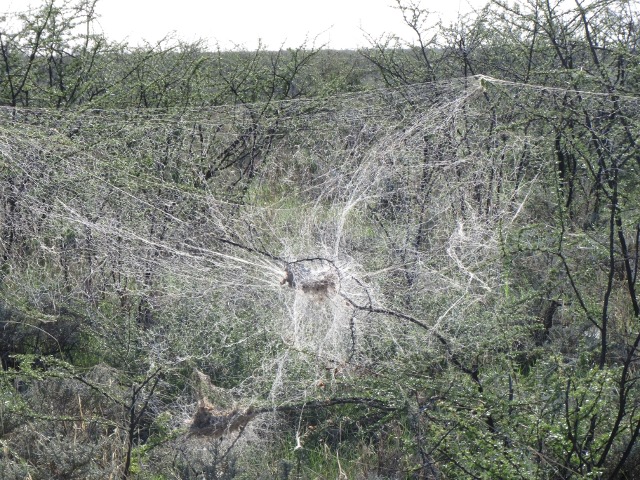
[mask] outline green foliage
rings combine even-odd
[[[398,1],[399,12],[416,35],[416,44],[402,45],[389,37],[358,53],[328,51],[307,42],[298,49],[216,52],[169,38],[155,45],[131,48],[91,34],[95,3],[50,2],[1,28],[0,117],[0,360],[0,476],[7,478],[615,478],[637,477],[639,316],[636,282],[638,260],[638,68],[635,6],[609,0],[570,6],[531,2],[513,7],[496,2],[448,27],[427,22],[430,15],[417,4]],[[203,409],[228,428],[209,428],[220,437],[190,429],[194,413]],[[248,424],[230,428],[239,411],[252,416]]]

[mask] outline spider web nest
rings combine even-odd
[[[486,105],[487,90],[509,102],[553,108],[556,96],[568,94],[479,77],[393,89],[383,89],[331,98],[177,110],[87,110],[1,109],[0,145],[4,225],[12,225],[11,237],[48,271],[12,264],[4,283],[42,309],[57,305],[118,303],[148,331],[149,355],[166,362],[211,356],[211,340],[222,350],[260,344],[265,359],[236,389],[246,398],[267,396],[273,402],[302,398],[347,364],[369,365],[380,351],[409,351],[437,343],[437,335],[446,335],[457,349],[475,337],[461,334],[483,326],[465,323],[469,309],[484,309],[502,282],[500,268],[494,262],[500,247],[499,232],[524,220],[527,200],[536,193],[537,172],[528,171],[523,158],[544,147],[534,136],[504,130]],[[429,331],[410,329],[387,311],[430,312]],[[595,108],[607,98],[582,94],[583,108]],[[105,329],[109,319],[98,307],[95,329]],[[64,288],[54,288],[47,274],[64,280]],[[235,412],[244,421],[251,413],[242,409]],[[160,329],[172,342],[156,340]],[[638,100],[628,99],[625,105],[636,110]],[[214,412],[203,402],[203,412]]]
[[[261,413],[251,406],[241,406],[229,391],[213,385],[207,375],[195,369],[194,374],[198,400],[197,408],[189,424],[189,436],[201,436],[215,439],[242,432],[251,420]]]

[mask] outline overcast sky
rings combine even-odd
[[[376,38],[385,33],[392,33],[402,37],[411,38],[411,32],[403,23],[401,13],[391,7],[396,4],[395,0],[146,0],[98,0],[99,25],[107,37],[113,40],[126,40],[136,45],[143,39],[154,42],[173,31],[178,38],[186,40],[206,39],[212,48],[219,44],[223,49],[237,44],[253,50],[257,45],[260,38],[268,48],[291,47],[300,46],[307,36],[311,40],[317,37],[316,45],[328,44],[330,48],[354,48],[367,45],[364,31]],[[472,9],[470,5],[481,6],[485,0],[422,0],[421,4],[442,16],[446,22],[455,19],[459,11],[466,12]],[[0,0],[0,4],[9,5],[10,11],[23,10],[43,2],[36,0]]]

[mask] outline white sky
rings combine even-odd
[[[283,45],[287,47],[298,47],[308,37],[311,42],[317,35],[316,46],[328,43],[329,48],[354,48],[368,45],[364,36],[364,31],[376,38],[385,33],[392,33],[404,38],[412,38],[410,29],[403,23],[401,13],[391,7],[396,4],[395,0],[164,0],[98,0],[99,25],[108,38],[114,40],[127,40],[131,44],[138,44],[143,40],[154,42],[175,31],[175,37],[188,41],[205,38],[211,47],[229,48],[236,44],[254,50],[260,38],[268,48],[276,49]],[[484,5],[484,0],[414,0],[448,22],[456,18],[458,12],[469,12],[472,4],[477,7]],[[8,5],[7,11],[24,11],[30,6],[42,4],[37,0],[0,0],[0,4]]]

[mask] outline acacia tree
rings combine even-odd
[[[111,48],[104,37],[93,32],[96,2],[60,2],[48,1],[36,11],[16,14],[14,19],[10,16],[4,18],[5,24],[0,35],[0,45],[2,64],[2,101],[12,106],[36,106],[60,108],[86,102],[103,93],[105,86],[97,81],[97,72],[105,68],[104,61]]]
[[[494,152],[517,152],[515,185],[526,185],[535,171],[550,202],[530,194],[530,206],[542,222],[540,232],[524,207],[517,210],[521,227],[510,230],[500,225],[504,257],[502,277],[504,297],[497,299],[495,321],[503,310],[519,320],[508,329],[534,327],[529,336],[515,336],[513,346],[497,348],[497,340],[485,345],[509,352],[502,365],[498,354],[482,367],[483,349],[470,349],[467,365],[451,354],[452,371],[468,376],[470,390],[454,398],[467,398],[470,411],[477,412],[478,393],[487,414],[484,429],[475,427],[476,417],[456,413],[450,417],[435,409],[429,420],[446,419],[468,429],[464,437],[452,435],[458,430],[443,428],[436,444],[448,469],[471,476],[483,471],[504,475],[503,467],[515,471],[514,476],[544,475],[546,467],[562,478],[598,473],[612,478],[635,467],[629,461],[637,435],[634,427],[623,433],[622,423],[635,425],[632,370],[636,351],[636,321],[635,266],[636,220],[625,205],[636,196],[631,166],[637,162],[635,139],[629,133],[637,107],[632,96],[621,98],[635,81],[630,53],[637,42],[637,27],[630,5],[620,2],[596,2],[568,7],[549,3],[527,2],[513,7],[496,3],[484,10],[476,23],[444,31],[435,55],[449,48],[451,59],[461,58],[461,72],[500,76],[500,80],[481,76],[489,129],[486,143],[480,148],[492,158]],[[468,183],[459,211],[487,212],[500,201],[490,192],[506,191],[503,175],[507,153],[488,172],[475,161],[475,168],[489,175]],[[542,377],[548,382],[554,369],[560,369],[554,383],[540,390],[543,396],[535,403],[536,433],[528,438],[509,431],[510,422],[518,418],[518,388],[539,390]],[[464,113],[455,134],[446,139],[450,145],[464,145],[477,155],[478,147],[473,143],[478,104]],[[490,439],[498,439],[507,446],[499,466],[487,464],[470,453],[476,448],[496,450]],[[516,444],[537,444],[538,466],[515,460]],[[382,74],[402,84],[410,81],[391,58],[380,66]],[[419,28],[419,15],[404,16],[411,29]],[[464,178],[464,168],[457,167],[456,178]],[[578,253],[582,249],[594,252],[586,258]],[[428,70],[433,63],[428,57],[422,67]],[[447,397],[434,388],[433,398]],[[460,449],[470,438],[474,447]],[[476,221],[487,223],[487,216],[476,216]],[[451,156],[461,158],[464,147]],[[523,149],[513,149],[516,139]],[[445,151],[440,143],[434,151]]]

